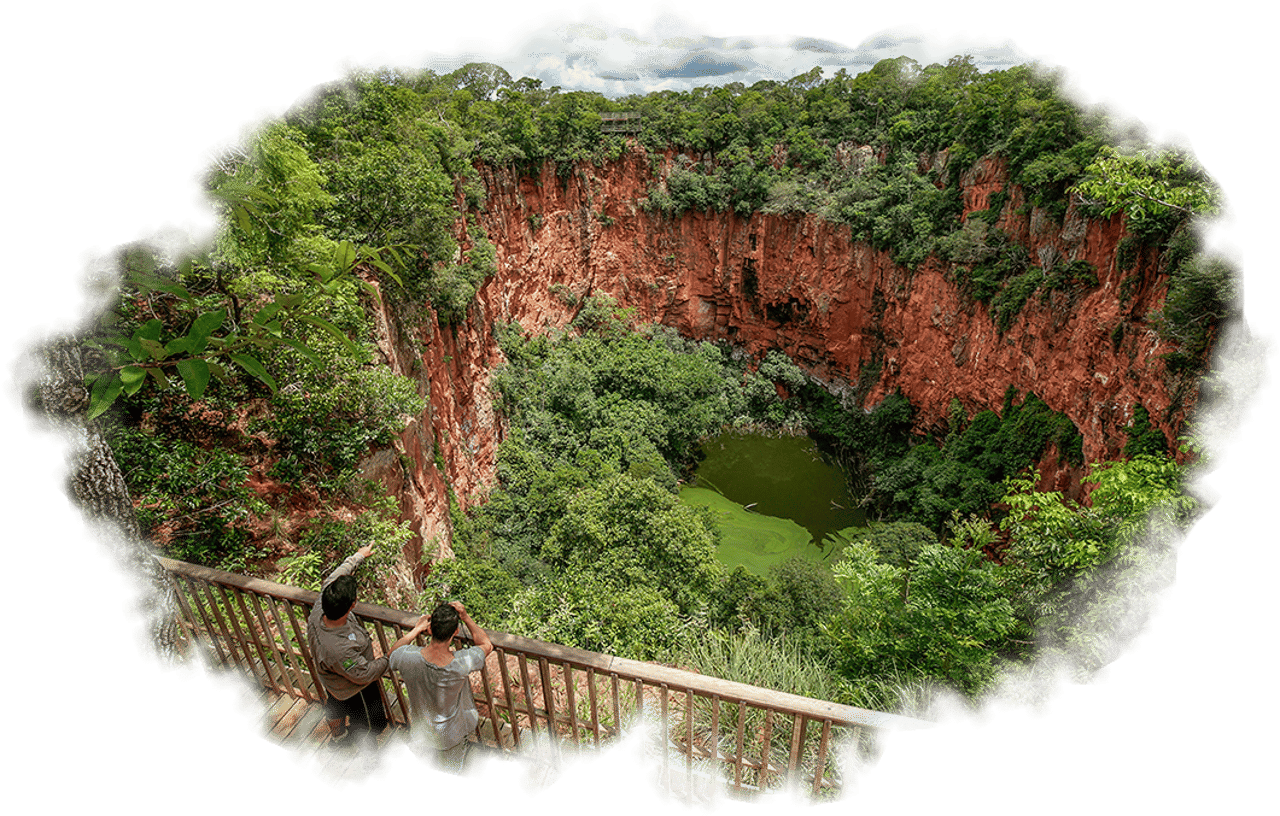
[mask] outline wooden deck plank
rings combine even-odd
[[[268,691],[260,686],[252,686],[243,690],[236,688],[236,711],[249,718],[259,713],[264,705],[270,706],[271,702],[265,700]]]
[[[307,755],[316,750],[328,735],[328,727],[322,706],[317,705],[304,700],[302,704],[302,712],[291,729],[281,740],[281,744]]]
[[[308,753],[313,753],[328,743],[331,737],[331,731],[324,713],[322,704],[312,704],[312,708],[319,715],[311,729],[302,736],[301,744]]]
[[[280,694],[267,715],[256,726],[250,725],[253,732],[266,741],[278,745],[285,737],[272,737],[280,732],[283,723],[284,735],[288,735],[289,731],[302,717],[301,710],[288,724],[284,724],[289,715],[300,706],[306,710],[306,701],[288,694]]]
[[[300,720],[304,717],[308,710],[307,701],[294,697],[292,703],[277,720],[271,729],[271,733],[282,742],[286,742]]]
[[[381,761],[372,774],[365,774],[364,760],[355,767],[360,772],[353,781],[358,785],[364,784],[371,779],[385,779],[392,766],[392,759],[404,756],[404,748],[408,748],[408,729],[395,725],[391,725],[378,736],[378,751],[388,756],[385,760]]]
[[[366,764],[364,754],[367,749],[360,748],[354,747],[328,748],[326,752],[331,756],[323,760],[321,773],[332,778],[358,778],[363,775]]]
[[[271,691],[262,695],[257,702],[257,707],[248,717],[248,728],[255,734],[269,730],[278,718],[293,705],[294,698],[289,694],[283,694],[279,692]]]

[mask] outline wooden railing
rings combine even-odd
[[[620,735],[626,726],[654,714],[663,746],[662,764],[681,763],[690,779],[720,777],[735,791],[757,791],[800,784],[817,796],[840,790],[844,774],[840,754],[847,750],[866,757],[875,751],[875,736],[883,729],[922,727],[922,721],[760,688],[665,666],[601,654],[497,632],[489,632],[495,648],[473,688],[481,720],[475,738],[502,751],[519,751],[524,744],[548,735],[558,746],[598,746]],[[161,558],[175,589],[183,632],[216,662],[246,671],[277,692],[317,701],[325,699],[307,646],[306,621],[317,592]],[[353,612],[371,627],[381,653],[417,623],[418,615],[358,602]],[[381,680],[390,720],[408,725],[409,709],[401,679],[392,671]]]
[[[630,133],[639,133],[642,128],[642,114],[638,112],[614,112],[610,113],[601,113],[601,132]]]

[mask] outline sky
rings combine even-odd
[[[500,44],[480,37],[460,37],[452,49],[414,51],[409,55],[390,56],[383,50],[361,62],[369,68],[394,67],[428,68],[441,75],[470,63],[495,63],[515,78],[530,77],[543,80],[543,87],[559,86],[564,91],[595,91],[611,98],[657,91],[688,91],[694,88],[740,82],[746,86],[766,79],[784,81],[820,65],[826,78],[843,68],[851,75],[870,69],[880,60],[905,55],[923,65],[945,62],[958,54],[972,55],[979,70],[999,70],[1034,61],[1054,66],[1051,54],[1030,54],[1009,37],[971,36],[961,31],[945,39],[912,23],[880,29],[854,45],[816,37],[751,36],[717,32],[664,0],[653,7],[653,16],[638,28],[623,23],[596,3],[584,4],[576,16],[564,9],[542,15],[514,28]]]

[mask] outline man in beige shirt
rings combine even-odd
[[[387,720],[379,682],[388,667],[388,657],[375,657],[371,638],[352,610],[356,602],[356,582],[353,576],[355,569],[372,554],[372,545],[365,545],[349,557],[327,577],[308,618],[308,642],[317,673],[327,694],[325,705],[334,744],[352,744],[355,738],[368,734],[375,738],[386,728]],[[415,629],[397,641],[393,648],[412,642],[421,629]],[[425,628],[427,618],[420,620],[420,627]]]

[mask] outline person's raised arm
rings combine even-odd
[[[372,545],[367,544],[359,549],[351,556],[346,559],[324,579],[323,585],[327,585],[339,576],[353,574],[356,568],[366,559],[372,555],[373,549]]]
[[[429,631],[430,620],[430,616],[424,615],[419,620],[415,627],[400,638],[391,646],[388,655],[403,646],[413,643],[417,636],[425,631]]]
[[[450,603],[457,611],[462,622],[467,626],[471,638],[476,645],[482,649],[486,658],[493,650],[493,644],[484,629],[477,625],[467,612],[463,604],[457,600]]]

